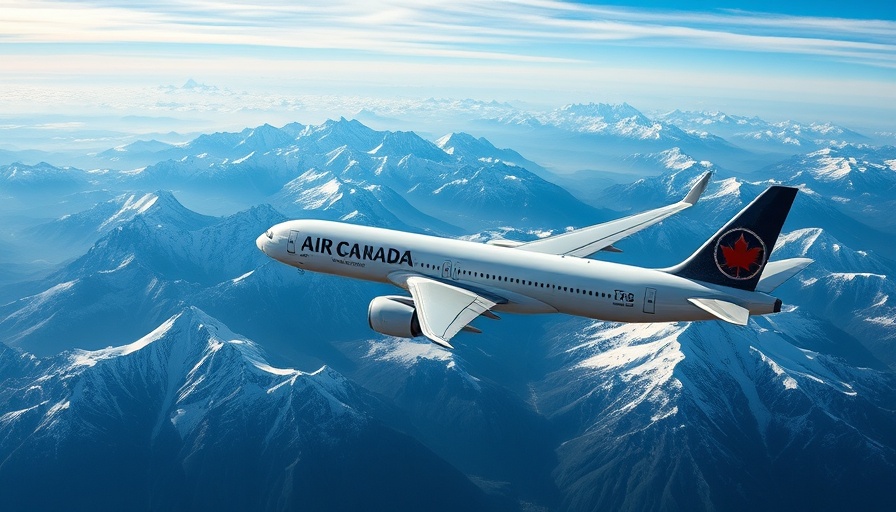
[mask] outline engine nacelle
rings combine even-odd
[[[377,332],[391,336],[405,338],[411,338],[423,335],[412,298],[401,296],[381,296],[375,298],[370,302],[368,312],[368,319],[370,327]]]

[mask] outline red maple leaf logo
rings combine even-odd
[[[742,270],[749,273],[753,265],[757,265],[763,249],[760,246],[749,248],[742,232],[741,235],[732,247],[726,246],[720,246],[725,260],[725,264],[729,269],[734,270],[736,276],[740,278],[740,271]]]

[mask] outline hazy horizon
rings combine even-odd
[[[7,133],[21,126],[63,128],[67,122],[87,129],[197,132],[294,121],[313,123],[370,109],[429,98],[509,102],[518,108],[550,109],[573,103],[628,103],[642,111],[702,110],[761,117],[770,121],[833,122],[855,130],[892,132],[896,108],[896,23],[892,9],[864,7],[850,15],[852,7],[797,2],[779,7],[767,2],[752,5],[761,13],[724,6],[710,9],[697,1],[669,7],[611,6],[582,2],[528,1],[482,3],[461,1],[446,5],[405,2],[313,2],[299,7],[273,0],[257,6],[169,1],[123,3],[102,0],[72,4],[41,0],[24,6],[0,1],[0,33],[4,39],[0,88],[0,122]],[[190,79],[209,88],[185,91],[180,87]]]

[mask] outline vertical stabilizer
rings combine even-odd
[[[706,242],[692,255],[682,263],[665,270],[670,273],[691,279],[751,291],[755,290],[798,190],[790,187],[772,186],[761,194]]]

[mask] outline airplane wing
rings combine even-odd
[[[711,173],[707,171],[697,182],[682,201],[667,206],[612,221],[583,228],[565,233],[515,246],[516,249],[542,253],[585,257],[602,250],[618,251],[612,244],[695,204],[707,186]]]
[[[493,307],[497,303],[487,298],[468,290],[420,276],[409,276],[406,281],[409,290],[414,300],[421,329],[426,337],[438,344],[447,348],[453,348],[448,341],[470,322]]]

